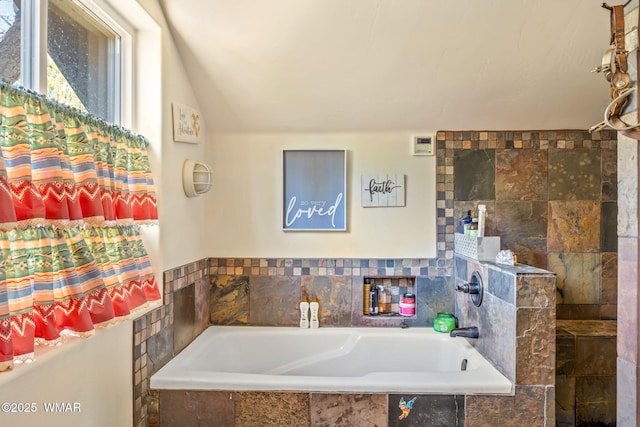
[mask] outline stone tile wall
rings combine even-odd
[[[484,285],[483,299],[479,308],[474,305],[468,294],[456,293],[456,313],[461,327],[475,326],[479,327],[480,339],[469,341],[508,378],[515,384],[515,396],[467,396],[467,415],[472,425],[518,425],[510,423],[517,419],[526,425],[555,426],[555,358],[556,354],[555,339],[555,277],[553,273],[534,267],[520,265],[513,267],[501,266],[491,262],[480,262],[466,257],[455,256],[455,281],[460,284],[470,282],[473,273],[478,271]]]
[[[163,273],[163,306],[139,318],[134,321],[134,352],[133,356],[134,374],[133,382],[134,388],[134,402],[133,427],[155,426],[158,422],[158,392],[149,388],[149,378],[187,345],[209,325],[209,295],[208,260],[201,260],[170,270]]]
[[[411,326],[431,326],[437,313],[441,311],[452,311],[454,306],[452,278],[429,276],[431,260],[420,259],[303,259],[211,258],[210,263],[211,296],[210,301],[211,324],[220,325],[234,325],[238,324],[284,326],[299,326],[299,303],[303,297],[316,296],[320,305],[319,314],[320,325],[338,327],[361,326],[399,326],[403,320]],[[397,283],[399,289],[405,286],[404,279],[411,278],[416,296],[416,317],[405,317],[367,316],[363,314],[363,286],[365,277],[384,277],[387,282]]]
[[[519,391],[515,396],[503,396],[499,401],[487,396],[436,395],[357,394],[253,392],[198,391],[160,390],[160,404],[163,409],[160,416],[160,426],[165,427],[192,425],[214,425],[218,427],[253,426],[295,426],[299,427],[318,426],[439,427],[458,426],[462,427],[513,426],[544,426],[544,419],[539,416],[543,413],[544,389],[527,390],[528,394]],[[408,402],[415,398],[410,410],[404,417],[399,402]]]
[[[557,427],[573,427],[586,425],[609,426],[616,426],[616,320],[602,321],[560,320],[557,324],[557,346],[556,407]]]
[[[617,137],[614,131],[604,131],[591,134],[583,131],[455,132],[445,131],[437,134],[439,231],[444,230],[444,236],[438,238],[445,243],[447,257],[453,249],[453,236],[458,218],[465,216],[467,210],[476,210],[478,202],[487,205],[486,235],[500,235],[502,249],[510,249],[517,254],[519,262],[552,271],[557,274],[557,317],[561,319],[615,319],[617,315]]]
[[[544,387],[517,388],[514,396],[494,396],[367,394],[293,393],[160,390],[161,415],[159,424],[163,427],[180,427],[188,425],[227,427],[246,426],[294,426],[298,427],[325,426],[432,427],[480,427],[495,426],[510,427],[533,426],[554,426],[545,419],[545,400],[549,391]],[[404,418],[400,405],[401,401],[407,402],[415,398],[412,408]]]

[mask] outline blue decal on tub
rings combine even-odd
[[[405,402],[404,398],[402,397],[401,396],[399,403],[399,408],[401,409],[402,413],[399,417],[400,420],[406,418],[409,414],[415,402],[417,397],[415,397],[408,402]]]

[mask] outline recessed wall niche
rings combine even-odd
[[[413,295],[414,305],[414,315],[406,317],[411,317],[415,318],[415,302],[416,298],[415,277],[401,277],[364,276],[363,279],[363,307],[362,312],[364,316],[373,317],[392,317],[401,315],[400,305],[404,295]],[[377,296],[377,312],[373,315],[372,308],[372,304],[371,291],[374,287],[378,289]]]

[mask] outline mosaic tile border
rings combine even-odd
[[[210,274],[215,275],[268,276],[349,276],[353,277],[366,276],[426,276],[433,277],[436,267],[436,259],[345,259],[267,258],[210,258]]]

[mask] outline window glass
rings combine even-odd
[[[15,83],[20,81],[21,65],[21,58],[20,53],[21,41],[20,0],[0,0],[0,77],[10,83]]]
[[[49,97],[88,112],[105,120],[114,123],[119,121],[116,94],[120,92],[119,81],[119,36],[102,21],[72,1],[68,0],[48,0],[47,35],[47,93]]]

